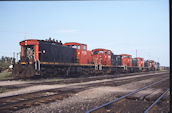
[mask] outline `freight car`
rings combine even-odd
[[[85,44],[73,42],[66,43],[62,44],[60,41],[60,43],[54,40],[39,40],[32,39],[28,40],[24,40],[19,43],[20,44],[21,50],[20,61],[15,64],[14,64],[12,72],[15,77],[22,78],[28,78],[36,76],[59,76],[61,75],[66,77],[70,76],[83,75],[88,75],[105,74],[127,72],[133,72],[147,70],[147,71],[157,69],[159,65],[152,60],[144,62],[144,58],[136,58],[132,60],[132,56],[127,54],[115,55],[111,50],[100,48],[95,49],[91,50],[87,50],[87,45]],[[135,64],[134,60],[136,60]]]

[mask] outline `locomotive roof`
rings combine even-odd
[[[86,44],[75,42],[67,42],[63,44],[69,44],[82,45],[88,45]]]
[[[27,39],[27,40],[24,40],[19,42],[20,45],[25,45],[25,42],[27,45],[31,44],[32,45],[32,44],[38,44],[38,40],[35,39]],[[29,44],[28,44],[29,41]],[[31,43],[33,43],[31,44]]]
[[[129,54],[120,54],[120,56],[132,56]]]
[[[23,40],[20,42],[27,41],[40,41],[36,39],[26,39],[28,40]]]
[[[135,59],[143,59],[145,58],[139,57],[135,57]]]
[[[56,42],[52,40],[53,41],[44,40],[32,39],[26,39],[28,40],[24,40],[19,43],[21,43],[27,41],[35,41],[33,42],[37,41],[40,42],[40,41],[44,42],[53,43],[62,43],[60,42]]]
[[[102,50],[106,50],[111,51],[111,50],[100,48],[95,48],[97,49],[93,49],[92,51],[96,50],[101,51]]]

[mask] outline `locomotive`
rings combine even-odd
[[[12,73],[15,77],[20,78],[28,78],[36,76],[64,76],[66,77],[74,75],[74,76],[79,75],[90,75],[105,74],[122,73],[129,72],[152,71],[159,70],[159,63],[152,60],[148,60],[144,61],[144,59],[139,57],[134,58],[133,59],[131,55],[127,54],[122,54],[118,55],[114,54],[111,50],[101,48],[97,48],[92,50],[87,50],[87,44],[85,44],[74,42],[70,42],[62,44],[63,43],[52,40],[42,40],[30,39],[28,40],[24,40],[19,43],[21,48],[20,61],[14,64]]]

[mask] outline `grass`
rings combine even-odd
[[[6,62],[1,62],[0,60],[0,69],[3,71],[7,69],[8,69],[11,64],[12,63]]]
[[[5,70],[1,72],[0,75],[0,80],[10,79],[14,78],[12,76],[12,73],[10,72],[7,71],[9,70]]]

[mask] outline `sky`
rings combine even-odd
[[[159,61],[161,66],[169,66],[169,43],[169,1],[167,0],[116,0],[112,1],[39,1],[35,2],[31,1],[17,1],[13,2],[7,1],[0,1],[0,56],[8,56],[12,57],[14,52],[20,52],[19,42],[24,40],[24,34],[26,31],[26,39],[45,39],[50,37],[63,42],[77,42],[87,44],[88,50],[91,50],[97,48],[102,48],[109,49],[115,54],[131,54],[133,58],[136,57],[136,49],[137,51],[137,56],[142,57],[146,60],[149,59]]]

